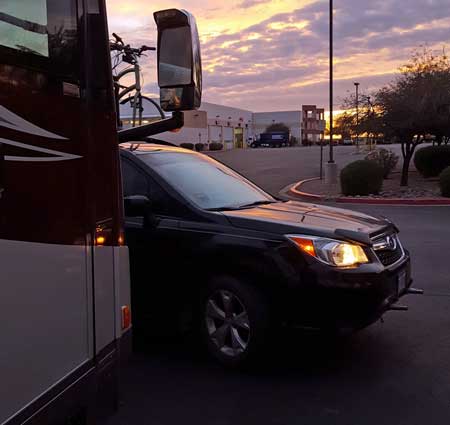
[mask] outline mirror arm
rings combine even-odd
[[[182,111],[176,111],[171,118],[157,121],[152,123],[132,128],[122,130],[118,131],[118,135],[119,143],[134,141],[140,141],[150,136],[168,131],[174,130],[183,127],[184,123],[184,116]]]

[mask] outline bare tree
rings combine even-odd
[[[345,112],[337,117],[335,121],[336,133],[341,135],[344,138],[354,138],[358,136],[364,136],[368,138],[377,138],[384,135],[379,113],[378,115],[374,103],[373,97],[362,93],[360,93],[358,99],[358,119],[356,113],[356,96],[352,95],[342,101],[342,106],[345,110]]]
[[[273,132],[290,132],[290,128],[285,124],[283,123],[273,123],[267,127],[265,131],[268,133]]]
[[[334,124],[334,128],[335,134],[339,134],[344,139],[348,139],[352,138],[352,136],[356,134],[356,116],[352,112],[346,111],[336,117]]]
[[[409,63],[401,68],[399,77],[390,84],[379,90],[375,95],[375,106],[377,113],[384,128],[384,133],[396,137],[401,141],[403,160],[401,186],[408,186],[408,175],[410,162],[418,145],[429,135],[433,135],[442,140],[449,132],[450,114],[445,105],[450,105],[450,62],[444,51],[441,55],[435,56],[429,49],[425,49],[415,53]]]
[[[450,137],[450,61],[444,50],[441,54],[437,55],[425,47],[413,55],[409,63],[400,68],[400,75],[389,84],[368,96],[364,95],[360,96],[362,100],[359,104],[359,123],[356,125],[356,101],[355,96],[351,96],[343,101],[343,107],[348,110],[338,123],[345,124],[343,131],[347,129],[354,135],[359,134],[365,134],[373,137],[381,135],[388,139],[395,139],[401,142],[403,160],[401,186],[408,186],[409,167],[417,146],[430,135],[434,137],[438,144],[447,143]]]

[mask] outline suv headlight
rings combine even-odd
[[[337,267],[351,267],[370,262],[361,246],[341,241],[318,237],[287,235],[288,239],[292,241],[301,251],[308,254],[329,265]]]

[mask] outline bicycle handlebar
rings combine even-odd
[[[156,48],[155,47],[151,47],[144,45],[139,49],[141,53],[145,51],[156,51]]]
[[[122,51],[124,50],[124,46],[120,44],[116,43],[110,42],[110,50],[113,51]]]
[[[113,51],[121,51],[129,55],[136,55],[139,57],[141,56],[143,52],[148,51],[154,51],[157,49],[154,47],[152,47],[144,45],[139,48],[133,48],[129,45],[124,45],[122,39],[118,38],[122,41],[120,42],[110,42],[110,50]],[[117,39],[118,35],[117,37],[114,33],[113,35]]]
[[[112,33],[113,37],[116,39],[117,43],[119,43],[123,45],[124,43],[122,38],[115,33]]]

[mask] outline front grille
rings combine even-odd
[[[381,263],[385,266],[389,266],[397,262],[402,258],[404,253],[400,242],[396,234],[391,234],[393,235],[388,235],[381,238],[377,238],[374,242],[374,249],[377,256]],[[389,244],[389,238],[391,238],[395,246],[392,246],[392,242]]]

